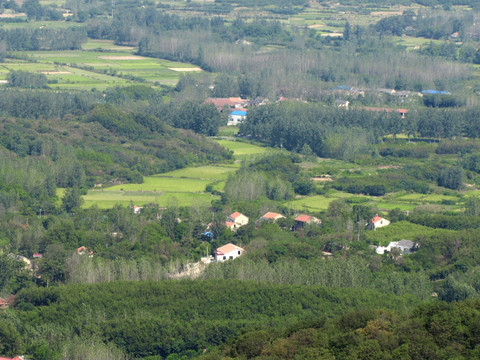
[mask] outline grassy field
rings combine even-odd
[[[207,193],[182,193],[140,192],[97,190],[89,190],[87,195],[83,196],[84,200],[83,208],[87,208],[95,205],[102,209],[106,209],[111,208],[118,204],[122,206],[128,206],[131,204],[138,206],[142,206],[150,203],[157,204],[162,207],[167,207],[174,203],[177,206],[206,206],[210,205],[211,201],[219,197],[217,197]]]
[[[267,148],[239,141],[223,140],[216,140],[219,144],[230,150],[234,152],[234,157],[237,159],[245,159],[252,156],[262,154],[266,152]]]
[[[101,208],[110,208],[118,204],[123,206],[127,206],[131,204],[139,206],[145,205],[151,203],[158,204],[159,206],[166,207],[173,203],[178,206],[206,206],[210,205],[211,201],[219,197],[205,192],[206,186],[212,184],[214,190],[222,191],[229,174],[236,171],[238,167],[233,166],[213,166],[191,167],[144,178],[144,183],[140,184],[123,184],[104,189],[89,190],[87,195],[83,196],[84,200],[83,207],[87,208],[95,205]]]
[[[95,88],[101,90],[111,86],[122,86],[141,82],[145,82],[150,85],[175,85],[183,72],[202,71],[196,66],[184,63],[133,55],[134,48],[113,45],[113,41],[102,41],[92,40],[83,45],[83,50],[63,51],[46,51],[24,52],[20,54],[25,60],[9,59],[0,67],[0,79],[6,79],[9,71],[16,71],[20,70],[33,72],[44,73],[50,82],[49,86],[53,88],[88,90]]]
[[[430,236],[440,232],[448,232],[451,230],[445,230],[435,229],[403,221],[402,222],[392,223],[388,226],[380,228],[374,231],[367,231],[363,233],[369,243],[384,246],[388,245],[389,242],[405,239],[414,241],[418,235]]]
[[[288,208],[299,211],[321,211],[326,210],[331,202],[338,199],[343,198],[348,198],[353,196],[348,193],[336,191],[326,195],[318,195],[306,197],[299,199],[290,201],[285,204]]]

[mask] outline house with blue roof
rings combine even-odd
[[[246,118],[247,114],[247,111],[245,110],[235,110],[230,113],[229,118],[227,124],[227,126],[236,126],[243,122]]]

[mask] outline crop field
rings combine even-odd
[[[265,153],[267,150],[267,148],[239,141],[223,140],[216,140],[219,144],[232,151],[233,151],[234,155],[236,159],[244,159],[253,155],[257,155]]]
[[[133,55],[134,48],[114,45],[112,41],[90,41],[84,44],[84,50],[62,51],[42,51],[22,52],[21,55],[25,60],[7,59],[0,69],[0,79],[6,79],[9,71],[26,71],[42,73],[46,75],[51,88],[89,90],[93,88],[102,89],[111,86],[122,86],[145,81],[151,85],[167,85],[172,86],[176,84],[181,74],[185,72],[197,72],[202,70],[195,66],[184,63]]]
[[[404,221],[392,223],[389,226],[380,228],[374,231],[368,231],[363,233],[369,243],[376,245],[386,246],[390,241],[399,241],[403,239],[414,241],[418,235],[430,236],[442,232],[452,232],[449,230],[444,230],[436,229]]]
[[[141,192],[143,193],[126,191],[90,190],[87,195],[83,196],[84,200],[83,208],[88,208],[94,205],[101,209],[106,209],[114,207],[115,205],[128,206],[133,203],[134,205],[141,206],[152,203],[157,204],[162,207],[166,207],[172,204],[179,206],[208,206],[213,199],[217,199],[219,197],[206,193],[168,193]]]
[[[167,177],[178,178],[201,179],[208,180],[225,180],[228,178],[229,174],[234,172],[239,168],[233,165],[229,167],[223,166],[213,166],[191,167],[177,170],[157,175],[156,176],[163,178],[169,178]]]
[[[127,184],[117,185],[109,188],[89,190],[87,195],[83,196],[84,200],[83,207],[87,208],[93,206],[94,204],[100,208],[110,208],[118,204],[125,206],[132,204],[139,206],[152,203],[165,207],[173,202],[178,206],[206,206],[210,205],[211,201],[219,197],[205,192],[206,185],[212,184],[214,190],[222,191],[224,186],[229,174],[236,171],[237,167],[233,166],[213,166],[191,167],[144,178],[144,183],[140,184]]]
[[[294,210],[303,211],[301,210],[310,211],[319,211],[326,210],[331,202],[338,199],[343,198],[352,197],[352,195],[348,193],[340,192],[337,191],[327,195],[318,195],[307,197],[300,199],[290,201],[285,204],[285,206]]]

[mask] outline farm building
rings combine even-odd
[[[302,229],[305,225],[310,224],[315,224],[319,225],[321,224],[321,220],[313,216],[302,214],[301,214],[294,219],[294,230]]]
[[[245,120],[247,115],[247,111],[243,110],[235,110],[230,113],[229,118],[227,124],[227,126],[236,126],[240,124]]]
[[[219,261],[222,262],[228,260],[234,259],[242,255],[245,251],[244,249],[233,244],[230,243],[216,249],[215,254],[215,261]]]
[[[381,217],[380,217],[377,213],[374,218],[371,219],[369,224],[368,225],[369,228],[373,230],[377,230],[376,229],[381,227],[388,226],[390,223],[390,221]]]

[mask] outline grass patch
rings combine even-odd
[[[443,232],[450,231],[452,230],[435,229],[421,225],[415,224],[405,221],[393,223],[389,225],[378,229],[374,231],[365,231],[364,235],[367,241],[372,244],[385,246],[392,241],[397,241],[405,239],[414,241],[418,236],[429,236]]]
[[[235,172],[237,169],[233,167],[209,166],[203,166],[201,167],[190,167],[156,175],[154,177],[164,177],[187,178],[193,179],[214,180],[225,180],[228,178],[229,174]]]
[[[83,208],[88,208],[94,205],[101,209],[106,209],[113,208],[115,205],[128,206],[132,204],[139,206],[143,206],[149,204],[157,204],[162,207],[167,207],[173,204],[177,206],[206,206],[210,205],[211,201],[219,197],[206,193],[174,193],[176,192],[165,193],[145,192],[142,196],[137,193],[139,192],[120,191],[96,190],[89,190],[87,195],[83,196],[84,200]]]
[[[108,188],[109,191],[134,191],[157,192],[159,193],[164,192],[184,192],[188,193],[205,191],[206,186],[211,182],[210,180],[196,179],[160,177],[153,176],[149,177],[144,177],[144,183],[140,184],[126,184],[118,185]]]
[[[245,142],[238,141],[224,140],[216,140],[220,145],[232,151],[233,151],[235,157],[238,159],[246,158],[252,155],[256,155],[265,153],[268,149],[257,145],[250,144]]]

